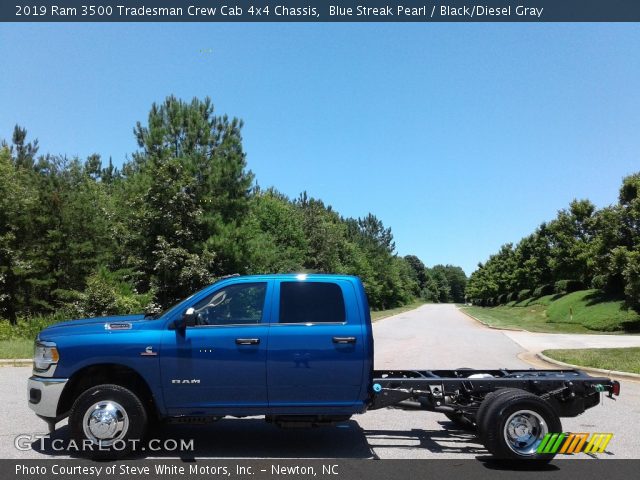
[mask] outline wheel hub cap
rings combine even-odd
[[[123,438],[128,430],[129,420],[126,412],[122,406],[114,401],[102,401],[96,403],[89,408],[85,414],[83,422],[83,430],[86,437],[96,443],[100,443],[104,445],[108,445],[119,439]]]
[[[519,455],[524,456],[528,456],[535,455],[538,446],[544,437],[548,432],[548,427],[543,417],[536,412],[529,410],[522,410],[514,413],[507,419],[504,429],[504,434],[505,440],[510,449]]]
[[[520,439],[520,438],[524,439],[531,435],[533,428],[529,421],[525,418],[519,417],[521,418],[517,419],[523,423],[515,423],[514,430],[516,436]]]

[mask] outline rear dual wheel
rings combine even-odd
[[[548,433],[559,433],[563,431],[559,417],[553,407],[547,402],[534,394],[518,389],[501,389],[486,397],[478,412],[479,437],[492,455],[500,459],[549,461],[556,455],[551,453],[538,453],[537,449]]]
[[[491,392],[486,395],[476,414],[476,422],[479,438],[484,444],[484,432],[487,430],[488,426],[486,421],[487,419],[486,413],[490,404],[491,406],[496,398],[506,394],[520,393],[524,390],[512,388],[502,388]]]

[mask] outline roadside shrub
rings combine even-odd
[[[533,297],[538,298],[547,295],[553,294],[554,292],[554,285],[552,284],[545,284],[535,289],[533,293]]]
[[[606,290],[607,282],[608,279],[606,275],[597,275],[595,276],[594,276],[591,282],[591,287],[595,289],[603,290],[604,291]]]
[[[630,306],[640,311],[640,252],[635,251],[628,254],[628,262],[626,267],[624,270],[624,276],[626,283],[624,291],[627,302]]]
[[[64,320],[68,319],[62,311],[53,315],[45,316],[19,318],[14,326],[8,320],[0,319],[0,340],[9,340],[17,338],[34,339],[41,330],[49,326]]]
[[[65,320],[60,314],[55,314],[57,315],[32,317],[31,318],[19,319],[14,328],[14,333],[13,338],[17,337],[29,339],[35,339],[36,336],[40,331],[49,326],[59,322]]]
[[[555,283],[554,292],[558,294],[562,294],[571,293],[576,291],[583,290],[587,287],[580,281],[576,280],[560,280]]]
[[[518,292],[512,292],[508,294],[507,298],[508,302],[514,302],[518,300],[519,299],[519,295]]]
[[[497,299],[497,303],[500,305],[507,303],[507,299],[508,295],[506,294],[500,294]]]
[[[103,267],[88,277],[85,292],[77,292],[77,300],[71,304],[74,311],[72,317],[91,317],[96,316],[141,313],[152,303],[154,294],[153,290],[145,294],[138,294],[125,270],[112,272]]]
[[[524,300],[530,298],[532,294],[532,290],[530,289],[523,289],[518,292],[518,299],[520,300]]]
[[[12,337],[13,333],[13,329],[9,321],[8,320],[0,319],[0,340],[8,340]]]

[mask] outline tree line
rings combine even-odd
[[[640,172],[624,177],[616,204],[598,210],[589,200],[574,200],[567,209],[560,210],[555,219],[541,224],[534,232],[524,238],[516,245],[509,243],[504,245],[472,274],[468,282],[467,295],[475,304],[492,305],[555,293],[564,293],[587,288],[599,289],[609,296],[623,298],[630,307],[640,310]]]
[[[398,257],[392,233],[373,213],[361,218],[344,218],[329,205],[304,193],[292,200],[273,188],[260,189],[247,165],[241,132],[243,124],[239,119],[216,115],[210,98],[185,102],[172,96],[151,107],[146,124],[138,122],[133,131],[139,148],[119,169],[96,154],[83,161],[50,154],[40,155],[38,141],[28,141],[26,129],[16,126],[11,140],[0,145],[0,317],[14,323],[20,318],[47,315],[72,317],[162,310],[219,277],[230,273],[327,272],[354,274],[362,277],[372,308],[381,309],[403,305],[419,297],[434,301],[462,301],[467,278],[459,267],[440,266],[429,269],[415,256]]]

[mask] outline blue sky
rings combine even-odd
[[[261,186],[273,186],[293,197],[304,190],[334,206],[342,215],[358,217],[373,212],[393,229],[399,254],[417,254],[426,264],[449,263],[460,265],[469,273],[505,242],[516,242],[575,198],[589,198],[600,207],[615,202],[622,177],[640,168],[640,29],[632,24],[208,24],[4,24],[0,26],[0,138],[9,139],[16,122],[40,140],[41,151],[84,157],[95,152],[119,165],[137,147],[131,130],[137,121],[144,121],[152,103],[172,94],[184,98],[211,96],[218,112],[242,118],[248,162]]]

